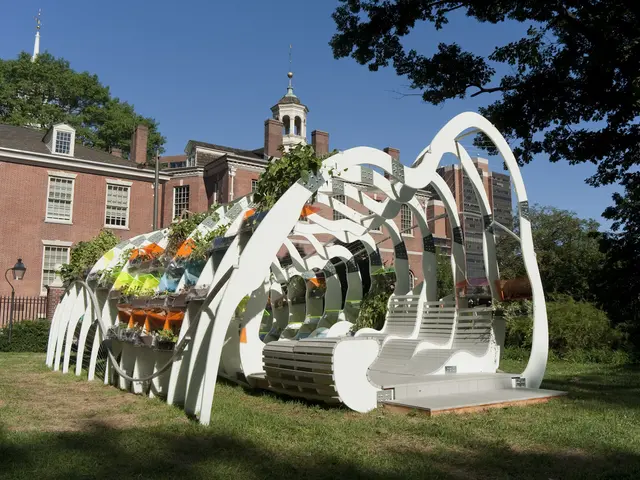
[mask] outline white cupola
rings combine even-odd
[[[308,109],[293,92],[292,82],[293,72],[288,72],[289,83],[286,94],[271,109],[273,114],[273,118],[282,122],[284,126],[283,129],[283,146],[286,152],[292,146],[299,144],[307,144],[306,135]]]

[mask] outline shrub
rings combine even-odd
[[[8,326],[0,330],[0,352],[46,352],[49,335],[50,323],[48,320],[35,320],[31,321],[22,321],[13,324],[11,344],[8,340],[9,329]]]
[[[550,358],[555,357],[577,362],[590,362],[619,364],[629,362],[630,356],[620,348],[623,346],[623,337],[620,331],[612,327],[606,314],[591,303],[577,301],[566,295],[555,295],[547,304],[549,331]],[[532,314],[532,302],[526,301],[498,303],[494,307],[497,315],[503,315],[506,321],[505,358],[517,360],[527,358],[531,347],[533,327]]]
[[[99,259],[107,252],[113,248],[118,244],[119,240],[113,233],[107,230],[101,230],[97,236],[88,241],[82,241],[77,243],[72,247],[70,257],[70,262],[61,266],[59,273],[64,282],[67,283],[79,278],[83,278],[87,270],[92,268]]]

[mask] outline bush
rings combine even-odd
[[[353,333],[363,328],[372,328],[379,330],[383,327],[386,316],[387,306],[389,298],[393,292],[395,283],[395,272],[390,270],[385,270],[372,274],[372,284],[370,289],[364,297],[361,303],[360,311],[356,322],[352,328]]]
[[[9,330],[8,326],[0,330],[0,352],[46,352],[49,336],[50,322],[47,320],[34,320],[32,321],[22,321],[13,324],[11,344],[8,340]]]
[[[589,302],[578,302],[566,295],[555,295],[547,304],[549,331],[550,358],[552,356],[575,362],[589,362],[621,364],[630,361],[629,355],[622,349],[624,341],[623,336],[619,330],[612,328],[607,315]],[[504,316],[506,321],[505,353],[506,357],[515,360],[527,358],[531,347],[533,326],[532,315],[532,303],[527,301],[496,304],[496,314]]]

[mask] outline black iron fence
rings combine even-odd
[[[14,301],[13,318],[13,323],[25,320],[32,320],[42,318],[46,318],[47,301],[47,297],[15,297]],[[11,306],[11,296],[0,296],[0,328],[8,325],[10,316]]]

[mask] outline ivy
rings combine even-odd
[[[264,211],[269,210],[286,191],[300,179],[307,182],[310,173],[317,174],[322,164],[323,160],[336,153],[336,150],[322,157],[317,157],[312,146],[299,144],[293,147],[279,159],[272,159],[259,179],[253,196],[253,200],[258,211]]]
[[[69,264],[63,264],[58,272],[65,284],[69,283],[76,279],[82,278],[86,276],[87,270],[92,268],[99,259],[107,252],[113,248],[119,243],[119,239],[109,230],[101,230],[99,234],[91,240],[78,242],[71,250],[70,259]]]

